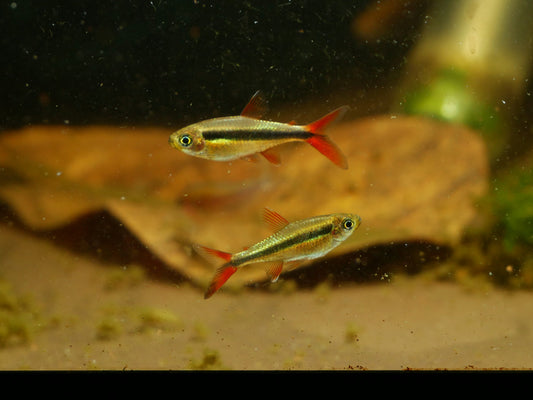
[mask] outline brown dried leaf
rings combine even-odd
[[[363,223],[350,239],[330,254],[343,254],[369,245],[411,240],[424,240],[453,245],[476,213],[474,200],[486,192],[488,169],[485,148],[477,134],[465,128],[417,118],[376,117],[339,125],[328,134],[347,155],[350,166],[345,172],[306,144],[281,146],[282,166],[276,167],[262,160],[257,163],[242,161],[221,163],[189,157],[167,145],[169,132],[159,129],[34,127],[0,136],[0,165],[11,172],[0,188],[0,197],[12,207],[31,229],[48,229],[67,224],[89,211],[106,210],[118,219],[164,262],[202,286],[211,278],[214,268],[191,252],[190,244],[194,242],[227,251],[238,251],[270,234],[260,220],[261,209],[266,206],[278,211],[290,221],[315,215],[337,212],[354,212],[362,217]],[[266,278],[261,268],[251,267],[238,272],[227,284],[236,286]]]

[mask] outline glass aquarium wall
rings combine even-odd
[[[0,111],[0,369],[345,369],[462,369],[531,368],[533,261],[533,149],[531,140],[533,4],[527,0],[399,1],[169,1],[157,0],[138,2],[9,1],[0,6],[3,96]]]

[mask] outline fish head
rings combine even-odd
[[[358,215],[354,214],[336,214],[332,216],[333,218],[333,226],[332,235],[334,240],[341,242],[345,240],[358,228],[361,223],[361,219]]]
[[[182,151],[187,154],[195,156],[201,156],[205,150],[205,142],[204,138],[200,129],[193,124],[177,131],[171,134],[169,138],[169,143],[172,147]]]

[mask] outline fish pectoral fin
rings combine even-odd
[[[285,269],[288,271],[292,270],[298,267],[307,260],[301,259],[298,260],[296,260],[285,262]]]
[[[268,149],[260,153],[261,155],[271,163],[275,165],[279,165],[281,164],[281,160],[279,156],[275,150],[271,149]]]
[[[251,162],[257,163],[259,160],[258,156],[255,154],[250,154],[252,155],[248,155],[241,157],[241,159],[246,161]]]
[[[271,282],[276,282],[278,279],[282,271],[283,267],[283,261],[274,261],[270,262],[267,262],[265,267],[266,273]]]

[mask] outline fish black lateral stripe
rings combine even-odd
[[[361,223],[361,219],[358,215],[349,213],[340,213],[323,215],[289,223],[284,217],[269,209],[265,209],[263,219],[267,222],[278,221],[278,224],[270,224],[271,228],[275,228],[275,233],[242,251],[233,254],[196,245],[195,249],[206,249],[209,254],[214,254],[228,262],[218,268],[205,293],[204,298],[209,298],[238,270],[249,264],[262,263],[271,282],[276,282],[285,267],[293,269],[305,261],[323,257],[346,240]]]
[[[268,245],[259,250],[236,260],[234,260],[237,266],[256,259],[271,255],[299,244],[319,239],[324,236],[329,235],[332,231],[333,227],[331,224],[327,224],[315,230],[302,232],[296,235],[289,235],[283,239],[271,245]]]
[[[203,120],[186,126],[172,133],[169,138],[170,146],[192,156],[215,161],[225,162],[242,159],[249,160],[255,160],[257,155],[261,155],[269,162],[275,165],[281,165],[281,158],[271,148],[291,142],[305,142],[314,148],[340,168],[347,169],[348,165],[347,159],[339,147],[334,144],[326,135],[327,127],[344,115],[348,108],[347,106],[339,107],[313,122],[303,125],[298,125],[293,120],[287,123],[261,119],[267,110],[266,103],[258,91],[244,108],[240,115],[217,117]]]
[[[217,140],[242,140],[253,141],[283,139],[292,139],[305,140],[314,135],[304,130],[300,131],[294,130],[285,130],[287,131],[268,129],[270,128],[258,129],[257,128],[251,129],[242,128],[244,129],[206,130],[202,132],[204,139],[208,141]]]

